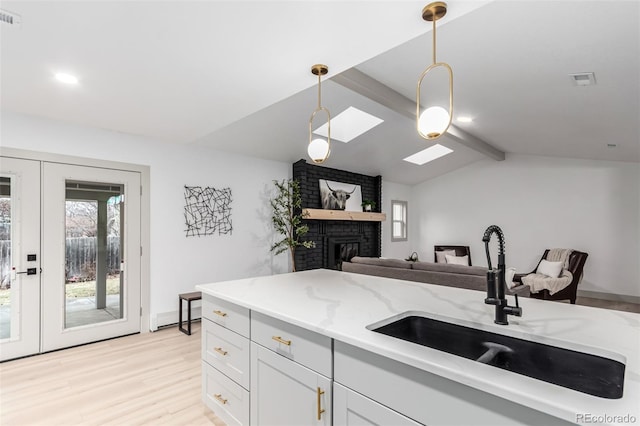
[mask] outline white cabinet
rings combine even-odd
[[[283,356],[252,342],[251,347],[251,387],[250,391],[251,405],[251,424],[263,426],[278,426],[331,425],[332,412],[331,408],[332,394],[332,384],[330,379]]]
[[[333,426],[382,426],[386,425],[403,426],[420,426],[420,424],[384,406],[337,383],[334,383],[333,392],[333,398],[334,402],[333,409]]]
[[[213,297],[203,293],[202,346],[202,400],[209,408],[229,426],[241,426],[249,424],[249,381],[250,360],[249,354],[250,310]]]
[[[228,425],[238,426],[251,424],[264,426],[296,425],[331,426],[332,417],[332,340],[325,336],[247,309],[205,294],[203,299],[202,356],[203,361],[202,380],[202,398],[206,405]]]
[[[567,426],[566,421],[437,375],[328,337],[315,332],[216,298],[203,293],[202,370],[202,398],[206,405],[228,425],[285,426],[345,426],[384,425],[413,426],[422,424],[524,425],[535,424]]]

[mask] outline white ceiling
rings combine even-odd
[[[306,157],[308,119],[317,102],[316,78],[308,71],[315,62],[329,65],[329,78],[353,66],[412,100],[418,75],[431,62],[431,28],[419,15],[426,2],[404,1],[207,1],[2,1],[1,8],[23,15],[20,29],[1,24],[1,105],[3,109],[154,138],[160,141],[197,144],[290,163]],[[454,71],[454,112],[474,117],[474,123],[456,125],[504,152],[640,162],[640,2],[618,1],[451,1],[447,16],[438,23],[438,59],[450,63]],[[455,150],[453,154],[419,167],[401,159],[430,145],[417,136],[412,120],[328,80],[323,80],[323,103],[334,116],[351,105],[382,118],[385,122],[347,144],[334,141],[327,166],[369,174],[379,174],[389,181],[414,184],[486,157],[446,136],[437,141]],[[568,73],[595,71],[597,86],[573,87]],[[81,83],[75,87],[63,86],[53,80],[53,72],[65,70],[77,74]],[[618,148],[607,148],[607,143],[616,143]]]

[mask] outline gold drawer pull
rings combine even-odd
[[[223,350],[221,347],[218,347],[214,348],[214,350],[224,356],[226,356],[228,352]]]
[[[226,317],[227,315],[228,314],[219,310],[214,310],[213,313],[222,317]]]
[[[285,340],[283,339],[279,336],[272,336],[272,339],[276,341],[285,345],[290,346],[291,344],[291,340]]]
[[[224,405],[225,404],[227,403],[227,399],[223,399],[221,394],[214,394],[214,398]]]
[[[317,388],[317,420],[321,420],[321,416],[325,411],[325,409],[322,409],[321,406],[321,394],[322,396],[325,392],[320,389],[322,388],[318,387]]]

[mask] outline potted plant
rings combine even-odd
[[[364,199],[361,204],[364,212],[372,212],[376,205],[375,201]]]
[[[300,186],[299,182],[293,179],[280,181],[273,180],[276,189],[276,193],[274,198],[269,201],[273,210],[272,217],[272,222],[275,230],[283,236],[281,240],[275,243],[271,247],[271,251],[275,251],[276,255],[289,250],[293,272],[296,272],[295,259],[295,252],[297,247],[314,248],[316,243],[312,241],[302,241],[301,238],[310,230],[307,225],[302,224],[302,219],[307,216],[302,212],[301,205],[302,201],[300,191]]]

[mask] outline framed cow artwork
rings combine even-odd
[[[338,182],[320,179],[319,183],[322,209],[335,210],[362,211],[361,203],[362,203],[361,185],[358,185]]]

